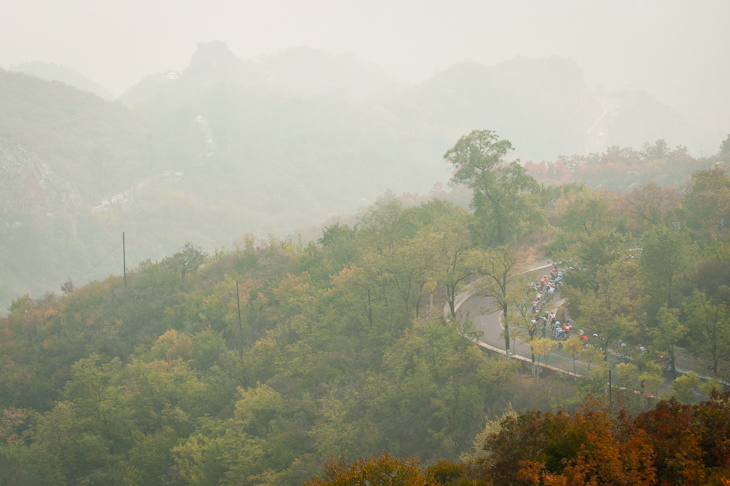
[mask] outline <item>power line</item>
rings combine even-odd
[[[83,276],[78,279],[77,278],[77,282],[81,282],[84,279],[90,274],[102,263],[119,248],[122,244],[120,241],[106,256],[105,256],[97,263]]]

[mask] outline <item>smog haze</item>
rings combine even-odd
[[[72,0],[65,2],[36,0],[6,4],[0,23],[0,64],[3,68],[38,60],[60,64],[78,71],[118,96],[148,74],[184,68],[199,41],[222,40],[243,60],[274,53],[284,48],[306,46],[334,53],[350,53],[384,67],[409,83],[421,82],[436,72],[466,59],[489,65],[518,56],[539,57],[557,55],[572,58],[582,69],[588,85],[612,88],[627,87],[646,90],[716,136],[721,136],[730,121],[729,98],[723,94],[730,81],[730,33],[726,27],[730,4],[720,1],[696,2],[633,1],[583,2],[579,0],[494,2],[455,1],[449,2],[382,1],[356,2],[275,0],[270,2],[236,2],[229,0],[170,2]]]

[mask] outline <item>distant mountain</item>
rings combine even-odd
[[[78,284],[119,271],[118,247],[123,230],[127,236],[127,264],[134,265],[147,258],[157,259],[177,251],[181,243],[190,240],[210,251],[215,247],[228,246],[244,233],[284,235],[320,225],[333,216],[352,213],[385,190],[423,192],[449,176],[438,151],[427,151],[428,131],[413,134],[409,127],[391,118],[382,108],[354,105],[335,95],[304,96],[294,94],[283,86],[230,81],[241,78],[234,61],[226,68],[226,59],[203,50],[179,76],[146,100],[130,107],[106,101],[61,83],[45,81],[28,75],[0,70],[0,167],[4,167],[0,215],[0,309],[25,291],[37,296],[70,278]]]
[[[414,86],[407,87],[380,67],[347,55],[333,55],[311,48],[293,48],[254,60],[240,60],[223,41],[199,43],[188,67],[180,71],[149,76],[122,96],[119,100],[130,106],[150,101],[155,95],[174,103],[173,99],[194,99],[205,92],[213,92],[222,85],[237,89],[259,89],[281,100],[289,98],[316,99],[325,104],[335,99],[378,106],[393,118],[431,132],[428,141],[430,147],[443,147],[463,134],[477,128],[489,128],[511,141],[516,148],[515,155],[524,160],[552,160],[559,156],[602,151],[613,145],[639,147],[645,142],[665,138],[670,143],[684,143],[695,149],[715,145],[714,139],[691,124],[683,117],[645,93],[625,91],[614,93],[592,90],[585,81],[580,68],[572,59],[557,57],[535,59],[520,57],[491,66],[470,62],[459,63]],[[266,109],[268,118],[279,104]]]
[[[592,119],[598,116],[600,106],[583,79],[579,68],[573,61],[562,58],[534,59],[518,58],[492,67],[470,62],[460,63],[409,89],[393,102],[392,109],[402,117],[458,133],[464,133],[476,128],[495,130],[501,137],[509,139],[517,149],[516,155],[527,159],[550,158],[562,153],[575,153],[585,151],[584,134]]]
[[[92,94],[61,83],[45,81],[25,74],[0,70],[0,135],[6,142],[20,145],[45,160],[57,175],[71,182],[89,205],[106,197],[118,187],[124,187],[155,168],[149,161],[153,156],[147,143],[150,139],[145,120],[119,104],[107,102]]]
[[[629,92],[610,93],[593,91],[586,83],[578,65],[568,58],[552,57],[538,59],[518,58],[492,66],[466,62],[455,65],[424,82],[408,89],[400,96],[394,99],[390,107],[399,117],[445,130],[455,135],[477,128],[487,128],[510,140],[516,148],[515,155],[524,160],[553,160],[558,156],[602,151],[612,145],[631,146],[638,149],[645,142],[665,138],[671,143],[684,143],[696,148],[711,143],[712,138],[692,125],[683,117],[645,93]],[[687,134],[684,140],[680,134]]]
[[[201,42],[197,44],[197,48],[191,59],[189,66],[181,72],[171,71],[149,75],[136,85],[132,86],[117,99],[124,104],[131,105],[146,101],[160,93],[205,90],[218,83],[223,82],[246,85],[251,84],[252,72],[244,66],[243,61],[232,53],[224,42],[215,41],[211,42]]]
[[[43,212],[50,213],[57,210],[68,211],[77,210],[82,204],[83,200],[81,196],[71,183],[55,174],[49,164],[39,156],[21,145],[5,141],[0,138],[0,206],[8,213],[14,213],[39,209]]]
[[[188,92],[209,89],[219,83],[227,83],[242,87],[265,86],[285,91],[294,95],[317,96],[332,96],[352,101],[360,101],[377,96],[391,95],[402,87],[400,82],[392,75],[377,65],[363,61],[352,55],[332,55],[323,51],[306,47],[285,49],[275,55],[265,56],[258,59],[243,61],[232,52],[223,41],[199,42],[188,66],[180,72],[170,72],[150,75],[119,97],[119,101],[131,105],[148,100],[157,93],[176,90]]]
[[[61,65],[40,61],[35,61],[21,64],[11,67],[11,71],[20,72],[34,76],[43,79],[53,81],[59,81],[77,89],[95,94],[105,100],[113,100],[114,96],[101,85],[89,79],[83,75],[71,69]]]
[[[609,100],[607,116],[602,124],[608,141],[612,145],[637,148],[641,147],[644,142],[654,142],[663,138],[670,146],[681,145],[690,147],[696,151],[702,151],[704,155],[713,154],[717,145],[713,137],[690,122],[687,118],[670,107],[660,102],[652,95],[643,91],[621,90],[601,99]]]
[[[151,99],[157,93],[171,86],[181,73],[174,71],[168,71],[168,72],[152,74],[147,76],[135,85],[129,88],[121,95],[116,99],[122,103],[129,106]]]
[[[607,144],[653,142],[658,138],[697,134],[680,116],[644,95],[594,92],[586,84],[577,65],[567,58],[517,59],[490,67],[472,63],[457,64],[418,85],[404,88],[385,71],[355,58],[298,47],[253,61],[242,61],[221,42],[200,43],[187,68],[149,77],[113,103],[62,83],[0,69],[0,249],[0,309],[24,291],[38,295],[71,277],[77,285],[119,271],[119,258],[107,257],[119,249],[121,232],[127,235],[128,265],[173,254],[187,240],[207,249],[230,245],[244,234],[285,236],[304,229],[316,235],[318,227],[330,218],[354,213],[387,190],[424,194],[450,177],[442,156],[462,136],[475,129],[491,129],[512,142],[522,160],[554,160],[560,154],[583,154],[602,150]]]

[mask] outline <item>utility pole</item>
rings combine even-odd
[[[125,290],[127,286],[126,267],[126,253],[125,238],[125,234],[123,231],[123,266],[124,284]]]
[[[609,403],[609,407],[612,408],[612,371],[610,368],[608,371],[608,375],[609,383],[608,381],[609,389],[608,387]]]
[[[240,340],[240,344],[239,357],[242,362],[243,348],[243,335],[240,304],[239,290],[238,281],[235,281],[236,287],[237,302],[238,312],[239,334]]]

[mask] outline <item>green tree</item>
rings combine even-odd
[[[677,399],[679,401],[683,403],[691,403],[695,402],[694,389],[700,386],[701,381],[700,377],[692,372],[690,372],[676,378],[673,383],[674,395]]]
[[[501,311],[504,317],[508,316],[510,301],[510,291],[513,280],[518,272],[520,260],[517,251],[505,245],[489,249],[480,263],[479,272],[483,277],[475,286],[476,293],[493,299],[492,310],[496,309]],[[505,319],[504,326],[505,352],[510,356],[510,346],[509,323]]]
[[[643,242],[643,250],[640,263],[646,287],[652,298],[655,308],[663,306],[671,308],[679,304],[681,295],[687,288],[691,276],[694,271],[698,257],[697,246],[691,241],[689,232],[678,229],[674,229],[664,225],[658,225],[646,233]]]
[[[605,355],[603,352],[592,346],[579,350],[579,356],[583,361],[587,362],[589,371],[593,362],[604,359]]]
[[[38,418],[31,435],[32,442],[28,451],[27,461],[38,478],[36,483],[64,485],[104,483],[109,484],[120,484],[113,476],[113,465],[108,442],[98,433],[84,430],[78,423],[74,404],[69,401],[57,402],[55,408]]]
[[[195,271],[203,265],[207,259],[207,255],[203,252],[201,247],[195,245],[190,242],[186,242],[182,249],[173,255],[171,263],[177,267],[181,275],[183,281],[186,275]]]
[[[688,323],[690,331],[689,338],[695,355],[710,359],[713,376],[718,376],[721,364],[730,354],[730,311],[724,303],[713,303],[704,293],[696,291],[685,307],[685,312],[688,317]]]
[[[560,293],[569,299],[568,309],[580,328],[584,329],[589,336],[592,343],[601,348],[607,360],[609,347],[616,345],[619,339],[628,340],[637,332],[644,319],[642,311],[644,299],[643,292],[638,275],[638,264],[633,259],[618,259],[612,263],[598,268],[595,277],[596,284],[584,288],[565,286]]]
[[[241,399],[236,403],[233,418],[228,421],[226,434],[224,438],[226,453],[224,457],[228,465],[225,484],[255,483],[257,478],[271,471],[283,471],[291,464],[299,448],[297,444],[306,443],[305,431],[300,427],[295,427],[290,418],[290,404],[276,391],[264,384],[252,389],[239,389]]]
[[[671,362],[671,366],[672,376],[676,378],[677,374],[676,367],[677,347],[688,331],[687,327],[683,325],[679,322],[679,310],[662,307],[657,314],[656,325],[650,329],[651,335],[653,339],[655,348],[659,351],[667,354]]]
[[[457,208],[454,215],[450,217],[439,218],[429,230],[435,249],[435,257],[433,263],[435,279],[444,287],[447,301],[451,315],[455,318],[455,299],[459,292],[463,290],[465,280],[477,271],[476,264],[480,250],[475,248],[469,230],[469,223],[472,216],[465,210]]]
[[[558,343],[554,340],[546,337],[536,339],[531,342],[531,351],[533,355],[538,355],[544,357],[544,364],[548,365],[548,361],[550,354],[558,347]]]
[[[536,297],[536,291],[530,284],[528,277],[523,274],[515,278],[508,293],[509,311],[505,316],[505,322],[509,325],[519,326],[522,331],[525,338],[529,342],[535,339],[542,326],[541,322],[538,318],[546,308],[548,299],[547,295],[539,301],[535,312],[533,312],[533,303]],[[534,354],[531,352],[531,359],[534,364]],[[514,336],[514,329],[512,333]]]
[[[635,382],[638,375],[637,370],[638,370],[637,366],[632,363],[618,363],[616,367],[617,381],[618,385],[625,388],[632,389],[635,387]]]
[[[710,169],[697,171],[693,174],[685,189],[686,196],[682,202],[687,226],[697,234],[705,244],[709,244],[713,234],[724,233],[724,237],[719,239],[727,244],[727,228],[730,224],[730,179],[726,169],[719,165]]]
[[[665,222],[669,214],[676,209],[680,201],[679,193],[673,187],[662,187],[652,182],[636,188],[630,193],[620,198],[619,204],[620,212],[627,216],[629,228],[637,232],[642,232],[647,228]]]
[[[25,484],[32,484],[31,475],[27,462],[27,452],[28,448],[23,437],[23,431],[27,426],[29,414],[27,410],[14,408],[1,410],[0,419],[0,484],[4,485]]]
[[[562,214],[558,225],[574,237],[580,235],[585,235],[589,237],[597,230],[606,228],[610,222],[608,217],[607,206],[604,198],[587,187],[583,187],[581,191],[576,193],[571,196],[564,208],[561,208]]]
[[[478,232],[487,234],[487,244],[503,245],[518,239],[530,226],[543,226],[546,220],[537,195],[540,189],[537,183],[518,162],[506,163],[503,159],[513,148],[509,140],[500,140],[495,132],[488,130],[476,130],[463,137],[444,155],[444,159],[454,167],[454,174],[451,181],[455,184],[465,184],[474,191],[472,206],[481,225]]]
[[[646,391],[654,396],[658,396],[658,389],[664,382],[664,378],[662,374],[661,366],[659,364],[652,362],[647,362],[647,371],[640,373],[638,377],[642,392]]]
[[[575,360],[580,353],[583,348],[583,340],[578,336],[572,336],[563,343],[563,350],[571,355],[574,369],[574,373],[576,373]]]

